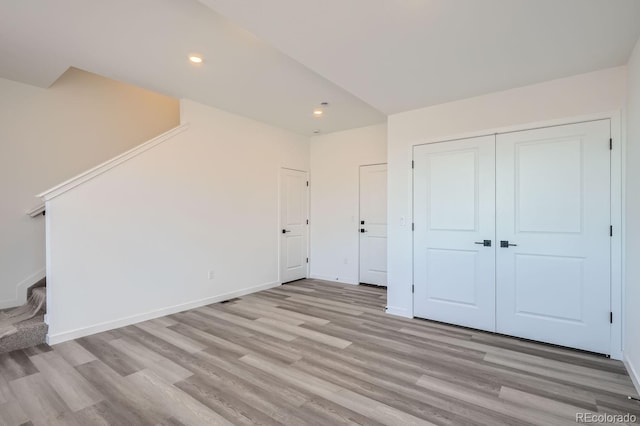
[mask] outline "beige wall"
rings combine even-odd
[[[640,252],[640,106],[640,40],[639,40],[628,63],[628,91],[626,124],[627,122],[626,184],[626,207],[625,238],[626,246],[625,305],[625,345],[624,349],[625,361],[638,391],[640,392]]]
[[[310,144],[311,178],[311,204],[310,273],[311,277],[355,284],[359,283],[359,168],[363,165],[386,163],[387,153],[387,130],[386,123],[312,137]]]
[[[412,146],[437,139],[442,140],[475,134],[489,134],[503,128],[598,113],[608,112],[621,109],[625,103],[627,70],[623,66],[551,81],[392,115],[388,120],[388,281],[388,312],[409,317],[413,315],[412,278],[412,237],[410,221],[403,222],[402,218],[410,218],[412,213],[411,192],[411,174]]]
[[[182,100],[182,113],[188,129],[97,176],[47,201],[48,295],[49,344],[55,343],[208,304],[279,285],[280,216],[279,212],[280,168],[309,171],[309,138],[282,129],[187,100]]]
[[[45,258],[44,221],[41,217],[33,219],[24,213],[41,202],[33,196],[40,192],[94,166],[179,124],[179,104],[177,100],[76,69],[71,68],[47,90],[0,78],[0,309],[24,302],[26,288],[44,276]]]

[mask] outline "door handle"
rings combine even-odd
[[[282,229],[282,232],[283,234],[291,232],[291,230]]]
[[[501,240],[500,243],[500,247],[503,248],[507,248],[511,246],[517,246],[517,244],[508,243],[510,242],[507,240]]]
[[[361,227],[360,232],[363,233],[368,232],[366,229],[362,228]]]
[[[474,242],[474,244],[481,245],[483,245],[485,247],[491,247],[492,245],[492,241],[490,240],[485,240],[478,242]]]

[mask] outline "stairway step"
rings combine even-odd
[[[44,321],[44,315],[38,315],[30,319],[21,322],[15,325],[17,332],[11,335],[6,336],[0,339],[0,353],[8,352],[20,349],[23,349],[45,343],[46,335],[48,330],[48,326]]]

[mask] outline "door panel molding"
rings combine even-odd
[[[279,219],[278,236],[279,282],[284,283],[308,277],[309,239],[308,225],[309,211],[309,199],[308,172],[282,167],[280,171],[279,182]]]
[[[518,245],[498,249],[496,260],[496,308],[497,332],[600,353],[610,353],[611,328],[609,321],[611,284],[610,239],[608,229],[610,222],[610,125],[608,119],[590,122],[496,135],[496,208],[497,238]]]
[[[495,244],[485,245],[484,240],[495,242],[495,137],[493,135],[414,147],[413,206],[413,230],[414,315],[421,317],[495,332]]]
[[[427,138],[415,141],[409,148],[409,157],[415,160],[414,152],[417,147],[486,136],[516,132],[603,120],[610,120],[610,132],[613,143],[611,153],[611,178],[610,182],[611,198],[611,224],[613,228],[613,234],[610,239],[611,253],[611,309],[613,320],[611,325],[610,356],[614,359],[623,359],[623,320],[624,316],[623,295],[623,286],[625,255],[623,243],[623,225],[625,220],[623,206],[625,196],[623,185],[623,158],[626,142],[622,136],[621,117],[620,109],[602,112],[520,124],[497,127],[448,135],[444,137]],[[398,315],[412,317],[416,315],[413,304],[408,308],[389,307],[388,312]],[[413,180],[409,180],[409,209],[415,204],[413,185]],[[409,225],[416,220],[412,210],[407,221]],[[412,285],[403,286],[404,291],[411,292]],[[412,234],[412,240],[416,237]],[[499,244],[498,240],[493,244]]]
[[[387,286],[387,163],[359,165],[359,247],[358,266],[359,274],[359,283]]]

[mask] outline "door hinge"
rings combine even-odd
[[[309,224],[309,220],[307,218],[306,222],[307,226]]]
[[[307,179],[306,184],[307,188],[309,186],[309,182]]]
[[[613,147],[613,145],[612,138],[610,138],[610,139],[609,143],[610,141],[609,147],[611,151]]]
[[[415,285],[412,285],[412,293],[416,292],[415,291]]]
[[[415,229],[415,223],[412,223],[412,231],[416,230]]]
[[[614,226],[610,225],[610,235],[612,238],[613,234],[613,227]]]
[[[412,160],[411,163],[411,168],[414,169],[414,164],[415,166],[414,161],[415,160]]]
[[[306,261],[306,263],[309,263],[309,259],[307,256]]]
[[[610,323],[611,325],[613,322],[613,314],[614,313],[610,312],[610,317],[609,315]]]

